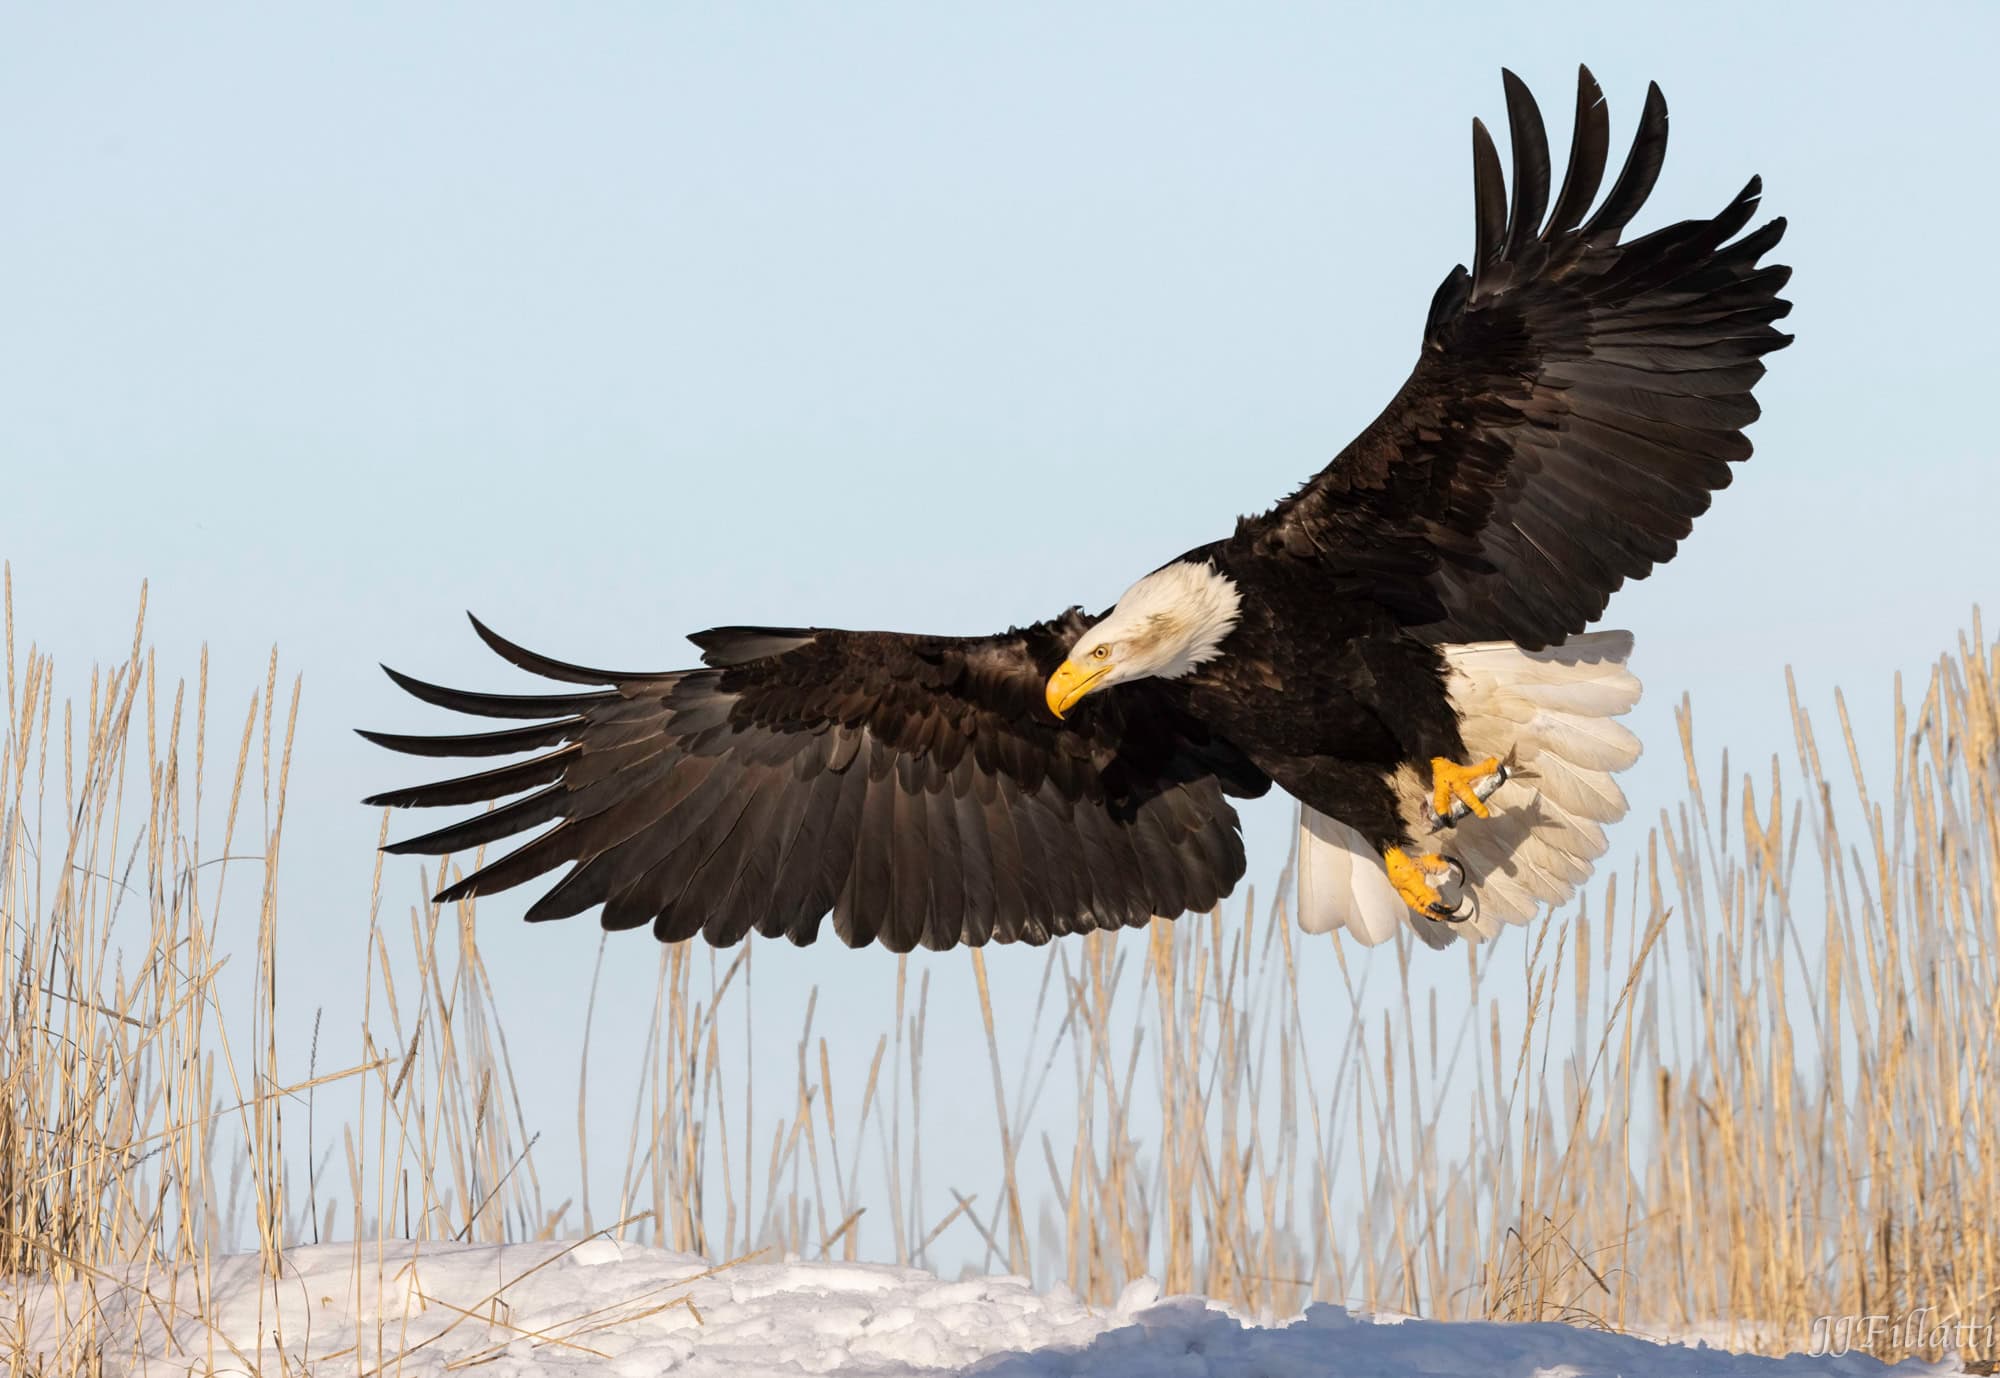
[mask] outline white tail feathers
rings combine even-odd
[[[1391,883],[1380,855],[1351,827],[1302,804],[1298,860],[1299,922],[1306,931],[1320,934],[1342,926],[1364,944],[1372,946],[1392,936],[1399,922],[1414,916]]]
[[[1443,851],[1462,863],[1476,906],[1472,917],[1461,923],[1437,922],[1410,911],[1390,884],[1380,856],[1354,829],[1309,808],[1302,809],[1298,871],[1300,924],[1311,933],[1343,928],[1364,944],[1380,943],[1405,920],[1428,945],[1442,948],[1456,936],[1493,937],[1504,924],[1524,923],[1544,905],[1566,903],[1606,849],[1604,826],[1624,816],[1627,800],[1612,775],[1637,761],[1641,745],[1629,729],[1612,720],[1635,705],[1642,687],[1625,666],[1632,644],[1630,632],[1610,631],[1574,636],[1558,647],[1531,653],[1508,641],[1445,646],[1450,694],[1470,760],[1494,756],[1508,763],[1515,773],[1489,799],[1492,818],[1467,818],[1431,838],[1421,811],[1429,780],[1406,771],[1397,780],[1407,824],[1423,849]]]

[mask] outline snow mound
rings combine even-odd
[[[1084,1305],[1063,1289],[1040,1294],[1018,1276],[944,1281],[914,1269],[845,1263],[748,1261],[719,1269],[696,1257],[598,1238],[581,1244],[317,1246],[289,1250],[280,1282],[260,1282],[255,1257],[220,1259],[204,1278],[191,1268],[169,1277],[135,1268],[125,1279],[97,1284],[107,1372],[252,1374],[374,1374],[440,1378],[476,1367],[482,1378],[565,1372],[619,1377],[836,1374],[881,1378],[952,1371],[1001,1378],[1088,1374],[1096,1378],[1198,1378],[1202,1375],[1265,1375],[1269,1378],[1384,1378],[1415,1374],[1488,1378],[1673,1378],[1956,1373],[1955,1365],[1906,1364],[1892,1370],[1870,1358],[1755,1357],[1556,1325],[1373,1320],[1320,1304],[1290,1322],[1259,1326],[1203,1298],[1162,1298],[1151,1282],[1133,1283],[1109,1311]],[[8,1289],[2,1309],[27,1326],[30,1352],[53,1350],[65,1315],[78,1315],[80,1299],[44,1285]]]

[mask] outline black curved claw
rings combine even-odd
[[[1440,854],[1439,859],[1452,867],[1452,873],[1446,882],[1460,887],[1460,896],[1456,905],[1448,907],[1441,902],[1426,907],[1426,915],[1436,921],[1457,924],[1468,922],[1477,917],[1478,910],[1476,894],[1467,883],[1468,872],[1463,862],[1452,856]]]

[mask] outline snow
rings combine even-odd
[[[205,1282],[190,1268],[168,1278],[138,1270],[96,1288],[105,1323],[107,1372],[340,1375],[439,1378],[476,1367],[483,1378],[566,1373],[642,1378],[664,1375],[844,1374],[881,1378],[952,1371],[1001,1378],[1086,1374],[1099,1378],[1167,1378],[1251,1374],[1279,1378],[1443,1376],[1680,1378],[1958,1373],[1957,1365],[1908,1363],[1892,1370],[1867,1356],[1762,1358],[1551,1324],[1452,1323],[1360,1316],[1323,1303],[1288,1321],[1259,1325],[1202,1298],[1162,1298],[1151,1281],[1134,1282],[1109,1310],[1086,1306],[1062,1289],[1040,1294],[1022,1277],[980,1277],[948,1282],[914,1269],[850,1263],[751,1260],[718,1267],[696,1257],[599,1238],[578,1244],[309,1246],[286,1252],[282,1281],[261,1284],[255,1256],[219,1259]],[[31,1351],[53,1348],[65,1299],[46,1283],[0,1288],[0,1314],[28,1321]]]

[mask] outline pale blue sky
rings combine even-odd
[[[1648,696],[1633,721],[1654,751],[1633,773],[1623,855],[1681,787],[1670,706],[1692,690],[1705,743],[1759,755],[1784,745],[1783,666],[1824,705],[1837,682],[1880,735],[1889,672],[1918,670],[1994,594],[1991,274],[1999,12],[1988,6],[1404,6],[1374,14],[1316,5],[398,5],[13,7],[0,22],[0,554],[13,561],[20,632],[54,651],[74,692],[90,662],[120,654],[138,581],[152,580],[153,631],[176,674],[206,639],[225,703],[257,684],[271,642],[307,677],[282,902],[297,1021],[357,985],[374,815],[353,801],[413,774],[347,730],[445,725],[391,689],[374,662],[473,687],[515,683],[471,638],[462,608],[532,646],[585,662],[667,668],[692,659],[681,632],[746,620],[978,632],[1113,598],[1130,579],[1287,492],[1380,409],[1411,364],[1430,292],[1471,245],[1468,120],[1504,125],[1498,69],[1511,64],[1537,91],[1561,149],[1579,59],[1601,78],[1622,141],[1652,77],[1672,106],[1672,149],[1643,227],[1718,209],[1753,171],[1765,174],[1767,210],[1789,216],[1796,346],[1774,358],[1753,458],[1671,567],[1613,601],[1610,623],[1634,628]],[[482,937],[506,1007],[544,1011],[524,1072],[563,1128],[595,928],[513,926],[522,901],[487,901]],[[759,977],[782,1069],[807,984],[830,981],[820,1019],[859,1040],[886,1025],[888,957],[773,946]],[[1284,851],[1281,805],[1251,811],[1252,876],[1274,876]],[[652,948],[632,937],[610,1002],[650,1000]],[[1000,954],[995,977],[1025,990],[1040,957]],[[412,891],[416,863],[395,863],[390,894]]]

